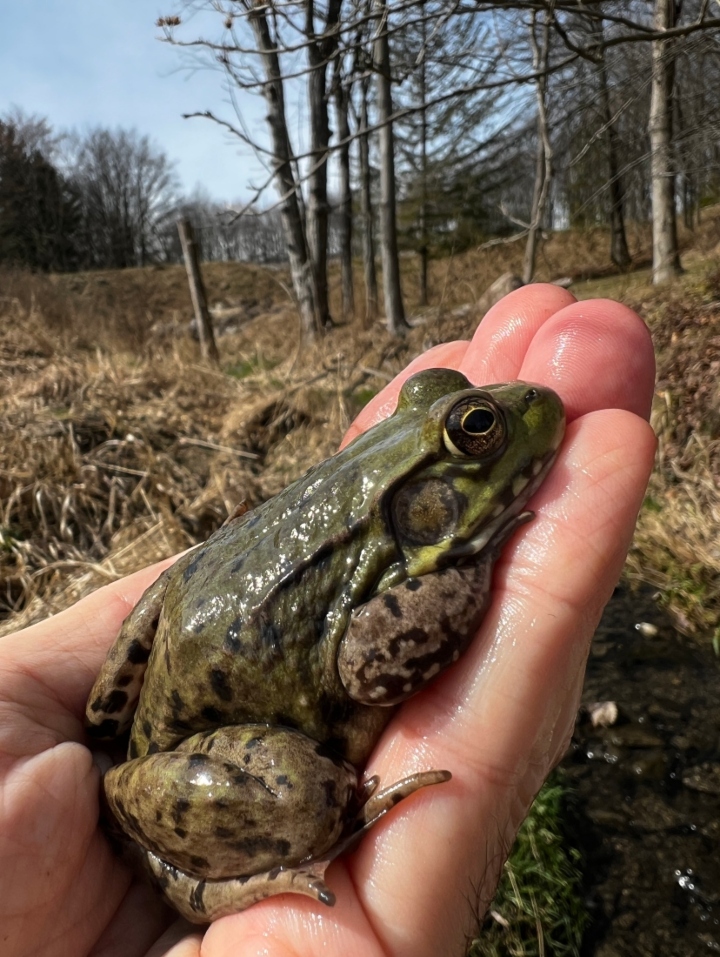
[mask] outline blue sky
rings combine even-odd
[[[229,113],[219,71],[200,69],[188,74],[178,51],[157,40],[160,30],[154,26],[158,15],[176,12],[178,4],[169,0],[47,0],[2,1],[0,16],[0,116],[13,106],[46,117],[55,129],[81,129],[97,125],[132,128],[150,136],[176,163],[184,191],[191,192],[198,183],[214,198],[232,201],[249,197],[248,183],[262,181],[266,176],[252,156],[207,119],[183,119],[181,113],[207,109]],[[241,104],[253,132],[261,128],[263,111],[260,101],[249,97]]]

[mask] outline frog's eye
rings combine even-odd
[[[507,432],[504,419],[499,409],[487,400],[476,397],[468,397],[459,401],[451,410],[446,420],[444,432],[445,447],[454,455],[480,457],[496,453],[505,442]]]

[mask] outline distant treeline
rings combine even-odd
[[[262,216],[252,212],[238,218],[230,207],[200,194],[183,197],[173,163],[160,148],[134,130],[96,128],[83,135],[55,133],[47,120],[16,111],[0,120],[0,263],[47,271],[66,271],[141,266],[153,263],[180,261],[182,256],[176,224],[179,215],[191,218],[204,259],[270,262],[285,259],[285,248],[278,214],[272,211]]]

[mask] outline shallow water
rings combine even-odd
[[[648,592],[634,594],[621,585],[609,605],[593,642],[583,700],[584,704],[614,700],[620,713],[614,726],[594,729],[587,715],[580,719],[564,767],[578,800],[576,839],[586,858],[587,902],[592,918],[582,949],[583,957],[687,957],[720,951],[720,661],[709,646],[701,646],[679,635]],[[634,627],[642,621],[658,628],[650,637]]]

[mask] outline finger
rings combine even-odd
[[[634,311],[619,303],[608,300],[593,300],[573,304],[557,312],[544,323],[534,337],[518,372],[520,378],[537,381],[556,389],[563,400],[569,422],[589,412],[605,408],[625,409],[645,418],[649,417],[655,382],[655,361],[652,340],[648,328]]]
[[[566,290],[551,284],[530,284],[513,291],[498,302],[490,309],[479,325],[461,364],[457,368],[469,377],[473,383],[480,385],[513,380],[517,378],[526,353],[537,333],[554,314],[565,308],[576,304],[576,298]]]
[[[127,883],[127,876],[113,861],[109,848],[101,846],[97,830],[98,774],[86,749],[74,743],[64,743],[11,767],[4,776],[2,809],[3,825],[0,831],[0,872],[3,876],[3,893],[0,902],[0,923],[4,945],[1,953],[28,954],[48,953],[47,941],[66,942],[68,953],[87,953],[114,911]]]
[[[183,920],[175,922],[156,942],[147,952],[146,957],[200,957],[202,949],[204,934],[196,929],[188,930],[187,922]],[[120,951],[118,955],[124,957],[124,952]]]
[[[592,300],[572,303],[540,320],[536,310],[533,322],[534,330],[531,338],[522,326],[513,334],[512,329],[502,341],[506,348],[503,354],[494,351],[500,366],[488,361],[486,338],[493,338],[492,329],[486,335],[481,324],[464,356],[461,369],[473,382],[485,382],[521,379],[550,386],[563,398],[568,422],[589,411],[605,408],[623,408],[647,418],[652,400],[655,375],[654,353],[649,330],[636,313],[621,304],[608,300]]]

